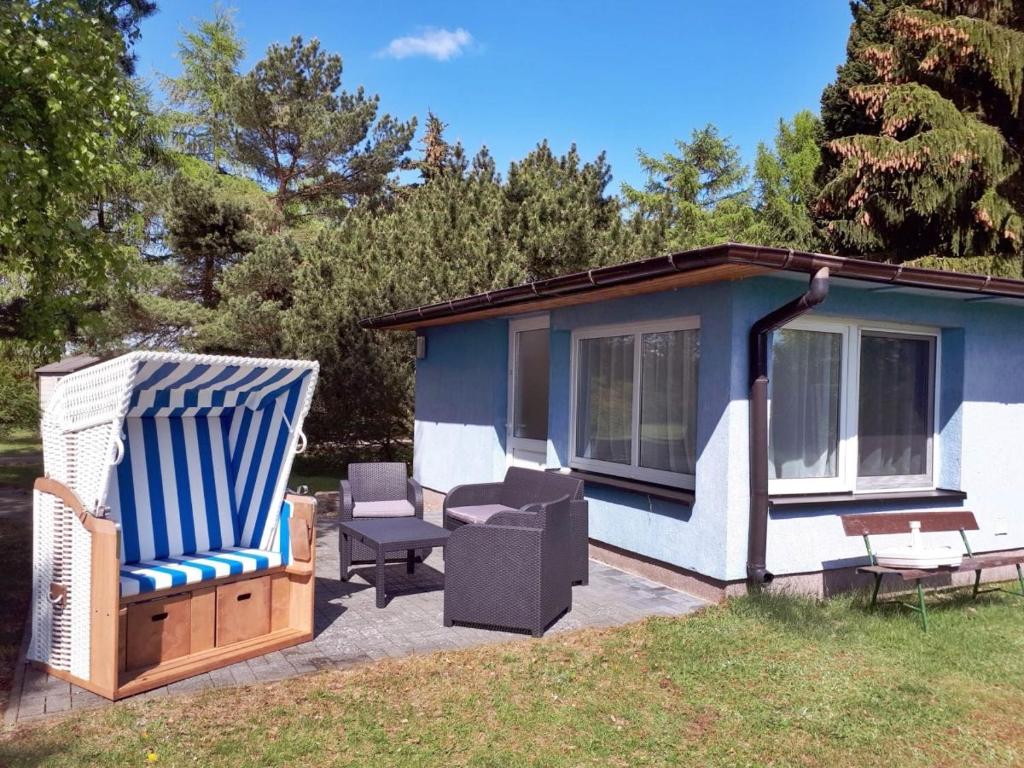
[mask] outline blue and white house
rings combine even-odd
[[[978,553],[1024,548],[1024,332],[1024,281],[906,267],[819,254],[730,244],[574,274],[368,319],[366,328],[416,331],[417,337],[414,474],[424,486],[445,493],[457,484],[499,480],[510,464],[578,474],[586,481],[592,556],[635,568],[697,592],[718,596],[774,577],[814,591],[827,591],[849,584],[853,567],[866,562],[862,541],[844,536],[840,515],[850,512],[972,509],[981,527],[971,542]],[[960,546],[955,534],[935,534],[934,542]]]

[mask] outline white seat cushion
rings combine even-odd
[[[487,522],[492,516],[500,512],[515,512],[515,509],[499,504],[483,504],[481,505],[473,505],[454,507],[448,509],[447,514],[452,517],[466,523],[473,523],[478,524]]]
[[[407,500],[387,500],[385,501],[369,501],[355,502],[353,506],[353,518],[384,518],[411,517],[415,515],[415,508]]]
[[[282,565],[281,554],[270,551],[232,547],[228,548],[165,559],[145,561],[131,564],[123,564],[120,569],[120,588],[122,597],[127,597],[171,587],[193,584],[216,578],[254,572]]]

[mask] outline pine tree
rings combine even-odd
[[[379,96],[367,96],[361,86],[354,92],[341,91],[342,57],[322,51],[317,39],[306,43],[296,35],[288,45],[272,44],[263,59],[235,83],[231,96],[236,161],[269,183],[278,209],[304,213],[326,206],[352,206],[362,199],[380,194],[386,188],[389,176],[401,165],[415,131],[415,119],[405,123],[386,115],[378,116]]]
[[[855,2],[848,63],[823,99],[824,141],[828,173],[819,205],[834,246],[839,250],[900,261],[926,256],[1019,256],[1024,253],[1024,4],[1019,0],[917,0],[902,2]]]
[[[421,177],[424,182],[428,182],[438,177],[451,167],[454,157],[455,148],[450,145],[444,137],[444,133],[448,126],[435,115],[432,111],[428,111],[423,138],[421,144],[423,151],[421,159],[412,163],[412,167],[420,172]]]

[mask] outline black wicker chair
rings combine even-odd
[[[452,531],[468,523],[479,523],[487,521],[497,512],[517,510],[528,504],[551,501],[566,495],[569,499],[570,533],[570,577],[573,584],[587,585],[589,578],[589,559],[588,554],[589,536],[588,503],[583,496],[583,481],[557,472],[548,472],[510,466],[502,482],[456,486],[447,494],[443,506],[443,526]]]
[[[383,463],[351,463],[348,467],[348,479],[339,482],[339,501],[340,517],[342,521],[371,518],[414,517],[423,518],[423,496],[421,486],[408,476],[406,464],[399,462]],[[339,535],[339,552],[344,569],[345,564],[375,563],[376,554],[374,550],[357,541],[347,541]],[[422,560],[429,556],[431,549],[419,550],[418,558]],[[388,560],[405,559],[404,553],[396,553]]]
[[[484,523],[460,526],[453,530],[448,540],[445,557],[444,623],[448,628],[456,622],[479,626],[528,631],[537,638],[558,618],[572,609],[572,589],[570,583],[570,531],[569,498],[564,496],[556,501],[533,504],[514,512],[499,512]]]

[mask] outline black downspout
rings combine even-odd
[[[752,325],[749,336],[749,369],[750,383],[749,406],[750,454],[750,503],[747,569],[748,585],[754,589],[771,582],[775,576],[766,569],[766,546],[769,503],[768,484],[768,347],[769,334],[799,316],[804,314],[825,300],[829,286],[829,268],[823,267],[815,272],[806,291],[803,295],[766,315]]]

